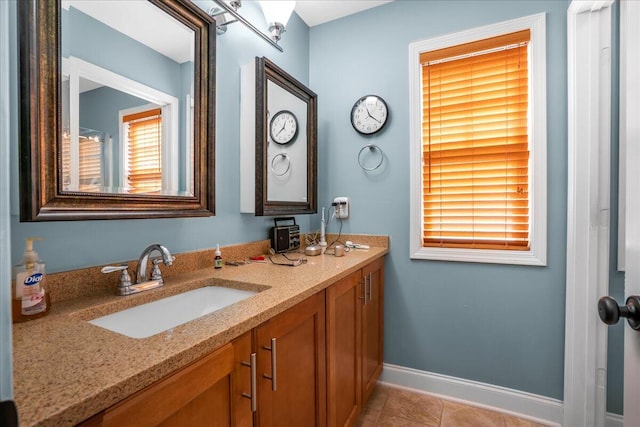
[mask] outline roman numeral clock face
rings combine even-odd
[[[291,112],[283,109],[275,114],[270,123],[270,128],[269,130],[271,138],[274,142],[282,145],[290,143],[297,137],[298,131],[298,122],[296,116]]]
[[[388,108],[386,103],[381,97],[374,95],[366,95],[357,100],[354,105],[351,112],[351,121],[352,125],[356,131],[364,135],[369,135],[380,131],[386,124],[388,117]]]

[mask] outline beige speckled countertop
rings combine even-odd
[[[52,312],[44,318],[16,325],[13,329],[14,353],[14,391],[21,426],[62,426],[75,425],[210,352],[387,253],[387,239],[382,237],[380,245],[367,250],[354,250],[339,258],[329,255],[309,257],[307,263],[294,268],[274,265],[269,263],[227,266],[220,270],[207,268],[184,272],[167,278],[164,287],[125,297],[113,296],[110,292],[54,302]],[[119,310],[206,285],[217,285],[261,291],[256,295],[223,309],[145,339],[134,339],[93,325],[85,321]]]

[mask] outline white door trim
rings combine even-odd
[[[606,356],[607,328],[598,319],[596,308],[598,297],[608,294],[609,253],[610,142],[611,82],[611,1],[583,1],[573,0],[567,12],[568,50],[568,176],[565,357],[563,426],[604,426],[606,410]]]

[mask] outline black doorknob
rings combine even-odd
[[[628,319],[627,320],[632,329],[636,330],[640,330],[640,296],[632,296],[628,297],[624,306],[619,306],[613,297],[605,296],[598,301],[598,311],[600,319],[605,323],[609,325],[616,324],[621,316]]]

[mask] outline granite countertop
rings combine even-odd
[[[219,270],[208,268],[186,272],[167,278],[164,287],[121,298],[107,293],[54,302],[49,316],[13,326],[14,398],[18,407],[21,426],[64,426],[77,424],[205,355],[380,257],[389,252],[384,238],[384,245],[366,250],[353,250],[341,258],[328,255],[309,257],[307,263],[293,268],[265,263],[256,263],[238,266],[226,266]],[[131,338],[90,324],[87,320],[171,295],[208,285],[217,285],[259,291],[256,295],[225,308],[151,337],[142,339]]]

